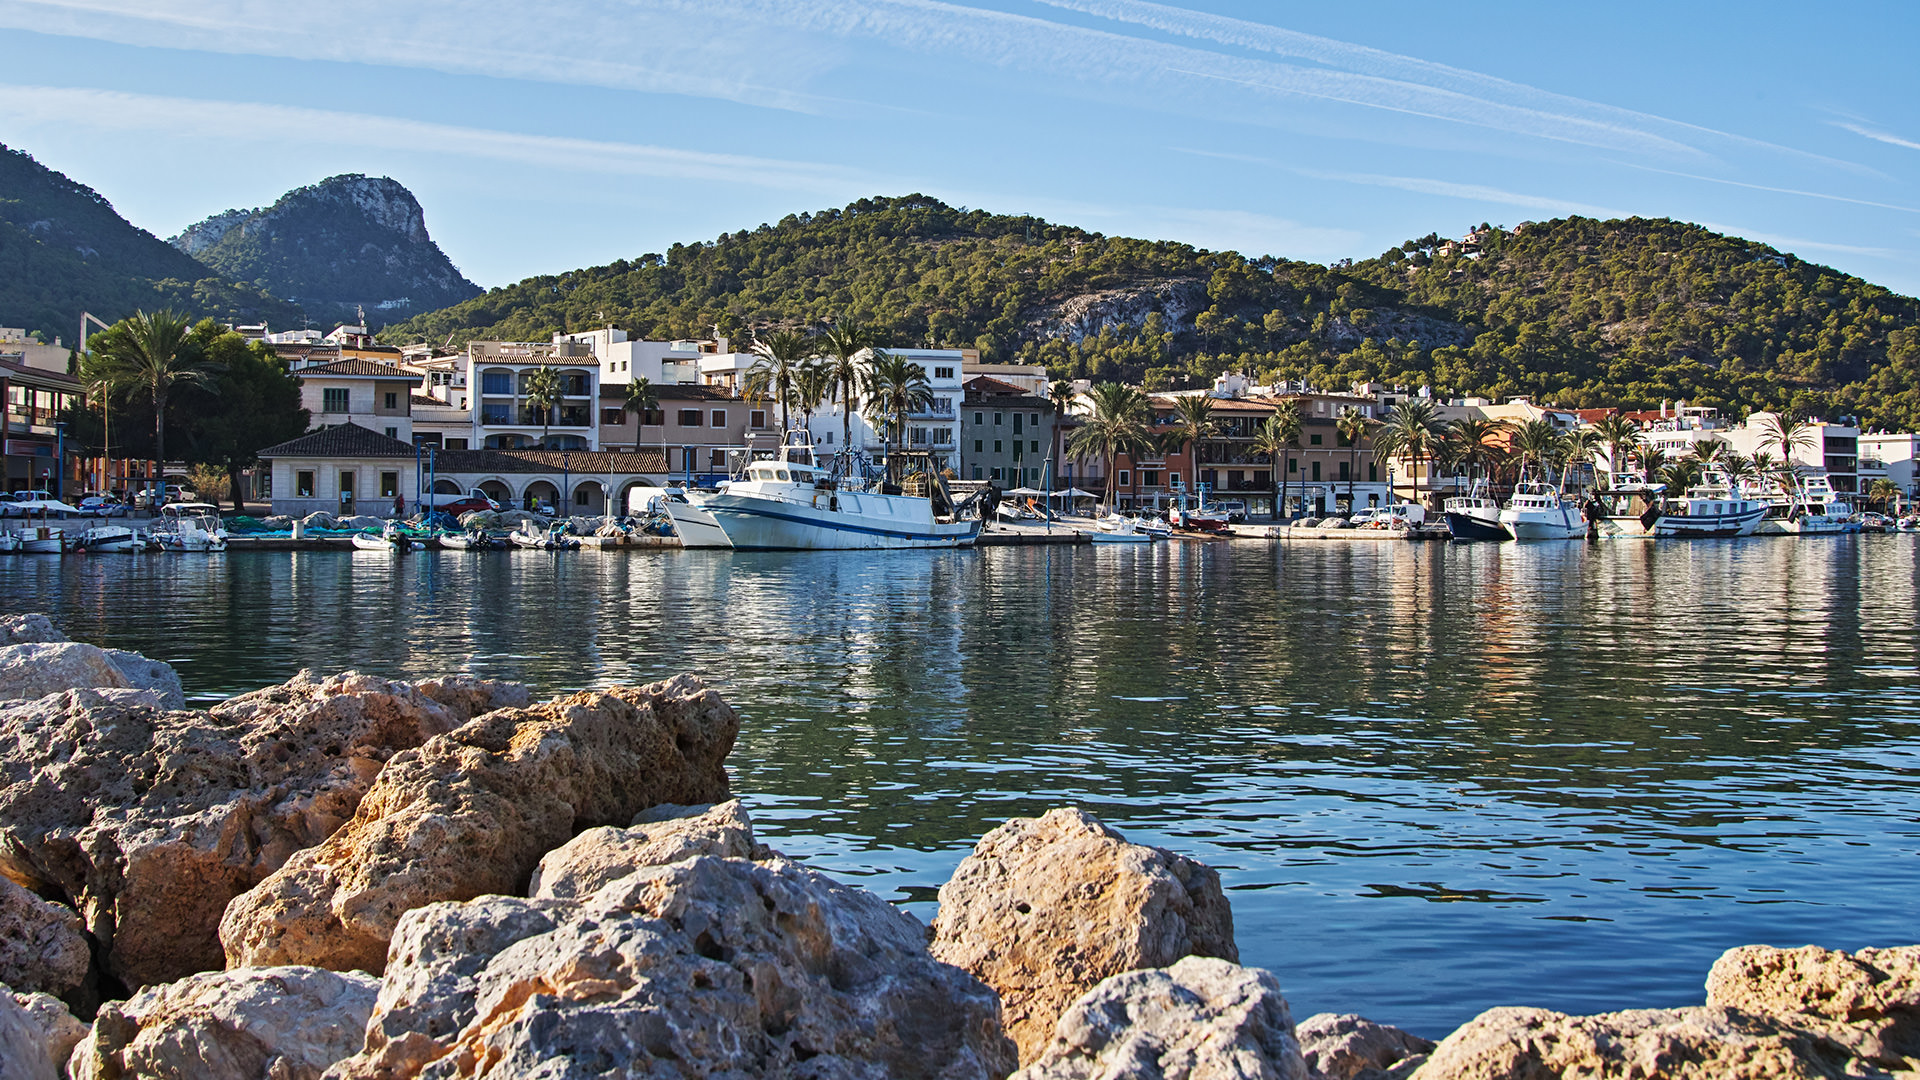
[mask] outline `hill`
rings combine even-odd
[[[299,309],[248,287],[235,286],[150,233],[130,224],[97,192],[41,165],[25,152],[0,146],[0,324],[24,327],[51,341],[55,335],[74,339],[83,309],[110,323],[136,310],[168,306],[229,321],[298,323]]]
[[[535,339],[612,322],[639,336],[666,338],[818,324],[843,316],[881,325],[901,344],[975,346],[992,359],[1043,362],[1062,375],[1146,381],[1150,386],[1195,384],[1229,368],[1337,387],[1359,378],[1431,386],[1451,395],[1530,396],[1570,407],[1648,407],[1673,398],[1743,410],[1778,405],[1894,426],[1920,425],[1920,302],[1752,242],[1669,221],[1568,219],[1509,230],[1482,227],[1468,244],[1429,236],[1360,263],[1321,265],[1107,236],[1041,220],[957,209],[918,195],[871,199],[600,267],[533,278],[388,328],[388,340]]]
[[[347,173],[287,193],[269,207],[256,210],[229,210],[191,226],[170,243],[223,275],[295,301],[316,317],[353,322],[360,307],[374,326],[457,303],[479,294],[480,288],[464,277],[427,233],[420,203],[406,187],[394,180]]]

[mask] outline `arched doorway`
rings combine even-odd
[[[537,480],[527,486],[522,497],[522,508],[550,514],[560,508],[558,488],[552,482],[545,480]]]
[[[490,479],[478,484],[479,489],[486,497],[503,506],[511,507],[514,501],[512,491],[505,482],[495,479]],[[449,483],[449,481],[439,481],[436,486],[440,483]],[[454,493],[458,492],[457,485]]]
[[[575,515],[588,516],[600,516],[606,513],[606,493],[604,483],[591,479],[576,483],[571,502],[571,513]]]
[[[643,478],[630,481],[622,486],[618,500],[615,505],[615,513],[625,515],[645,512],[646,506],[634,506],[634,494],[636,490],[649,488],[657,486]]]
[[[434,494],[445,495],[458,495],[462,493],[458,484],[450,479],[440,478],[435,480],[432,489]]]

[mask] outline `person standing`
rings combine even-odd
[[[393,504],[393,518],[398,519],[405,517],[405,503],[404,496],[400,493],[396,492]]]

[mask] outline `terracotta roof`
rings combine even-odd
[[[1276,403],[1236,399],[1208,398],[1214,413],[1271,413],[1275,411]],[[1151,399],[1152,406],[1157,409],[1172,409],[1177,398],[1156,396]]]
[[[412,374],[399,368],[378,362],[354,358],[298,369],[291,373],[298,377],[321,375],[332,377],[378,377],[392,379],[413,379]]]
[[[963,382],[963,388],[967,394],[979,394],[989,396],[1035,396],[1026,388],[986,375],[980,375]]]
[[[416,452],[413,444],[395,439],[350,422],[345,424],[324,428],[260,451],[258,455],[264,458],[285,457],[329,458],[414,457]]]
[[[442,473],[560,473],[565,469],[584,475],[615,473],[666,473],[668,468],[659,449],[644,449],[633,452],[531,450],[482,450],[439,450],[434,457],[435,471]]]

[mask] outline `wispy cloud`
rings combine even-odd
[[[893,182],[872,173],[813,163],[713,153],[647,145],[528,134],[423,122],[392,117],[256,103],[205,100],[88,89],[0,84],[0,119],[16,123],[76,125],[104,131],[166,131],[169,135],[215,137],[225,140],[283,141],[424,154],[441,154],[530,165],[557,173],[608,173],[715,182],[843,196]]]
[[[1631,211],[1603,207],[1557,197],[1517,193],[1489,186],[1427,178],[1314,170],[1288,167],[1287,171],[1312,179],[1401,190],[1410,192],[1568,215],[1578,215],[1606,219],[1634,216]]]
[[[1765,185],[1726,178],[1693,174],[1629,162],[1617,161],[1611,164],[1681,178],[1754,190],[1844,203],[1909,213],[1920,213],[1920,208],[1861,199],[1827,193]]]
[[[1708,230],[1766,244],[1779,250],[1793,252],[1807,250],[1883,258],[1899,258],[1903,254],[1895,250],[1881,247],[1852,245],[1772,234],[1736,226],[1702,221],[1694,223]]]
[[[1834,121],[1835,126],[1871,140],[1908,149],[1920,150],[1920,141],[1906,138],[1849,121]]]

